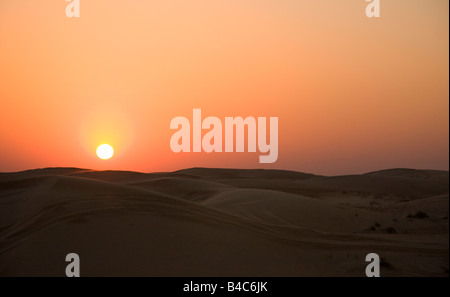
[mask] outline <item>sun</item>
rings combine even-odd
[[[102,144],[97,148],[96,152],[98,157],[104,160],[110,159],[113,155],[114,154],[114,150],[111,145],[106,144]]]

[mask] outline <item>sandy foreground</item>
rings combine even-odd
[[[81,258],[81,276],[365,276],[365,258],[368,253],[378,253],[382,259],[381,276],[448,276],[449,256],[449,175],[447,171],[395,169],[350,176],[323,177],[291,171],[215,169],[196,168],[167,173],[148,174],[118,171],[98,171],[70,168],[48,168],[21,172],[0,174],[0,276],[65,276],[65,258],[68,253],[77,253]]]

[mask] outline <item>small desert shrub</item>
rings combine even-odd
[[[413,215],[410,214],[406,217],[409,218],[414,218],[419,219],[428,218],[428,216],[425,212],[421,211],[418,211],[417,213]]]
[[[392,264],[389,263],[386,259],[387,258],[381,258],[380,261],[380,266],[383,267],[390,269],[394,269],[393,268]]]
[[[390,234],[396,234],[399,232],[395,231],[397,230],[391,227],[389,227],[384,230],[384,231]]]

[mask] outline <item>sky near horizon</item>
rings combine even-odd
[[[449,170],[449,0],[381,0],[381,18],[370,19],[365,16],[365,0],[192,0],[124,1],[102,0],[80,0],[80,18],[66,18],[64,0],[0,0],[0,172],[63,166],[150,172],[175,170],[192,167],[275,168],[329,175],[359,173],[398,167]],[[193,108],[201,108],[203,117],[279,117],[278,161],[272,164],[258,164],[259,153],[173,153],[170,148],[170,121],[181,115],[192,120]],[[102,143],[112,144],[116,154],[109,160],[100,160],[94,151]]]

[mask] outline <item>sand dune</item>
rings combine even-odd
[[[448,172],[404,169],[385,170],[362,175],[327,177],[290,171],[193,168],[174,172],[149,174],[118,171],[97,171],[73,168],[49,168],[15,173],[0,173],[0,276],[65,276],[65,255],[72,252],[79,253],[81,260],[81,275],[89,276],[365,276],[365,255],[372,252],[378,253],[383,259],[382,276],[448,276],[448,227],[449,193]]]

